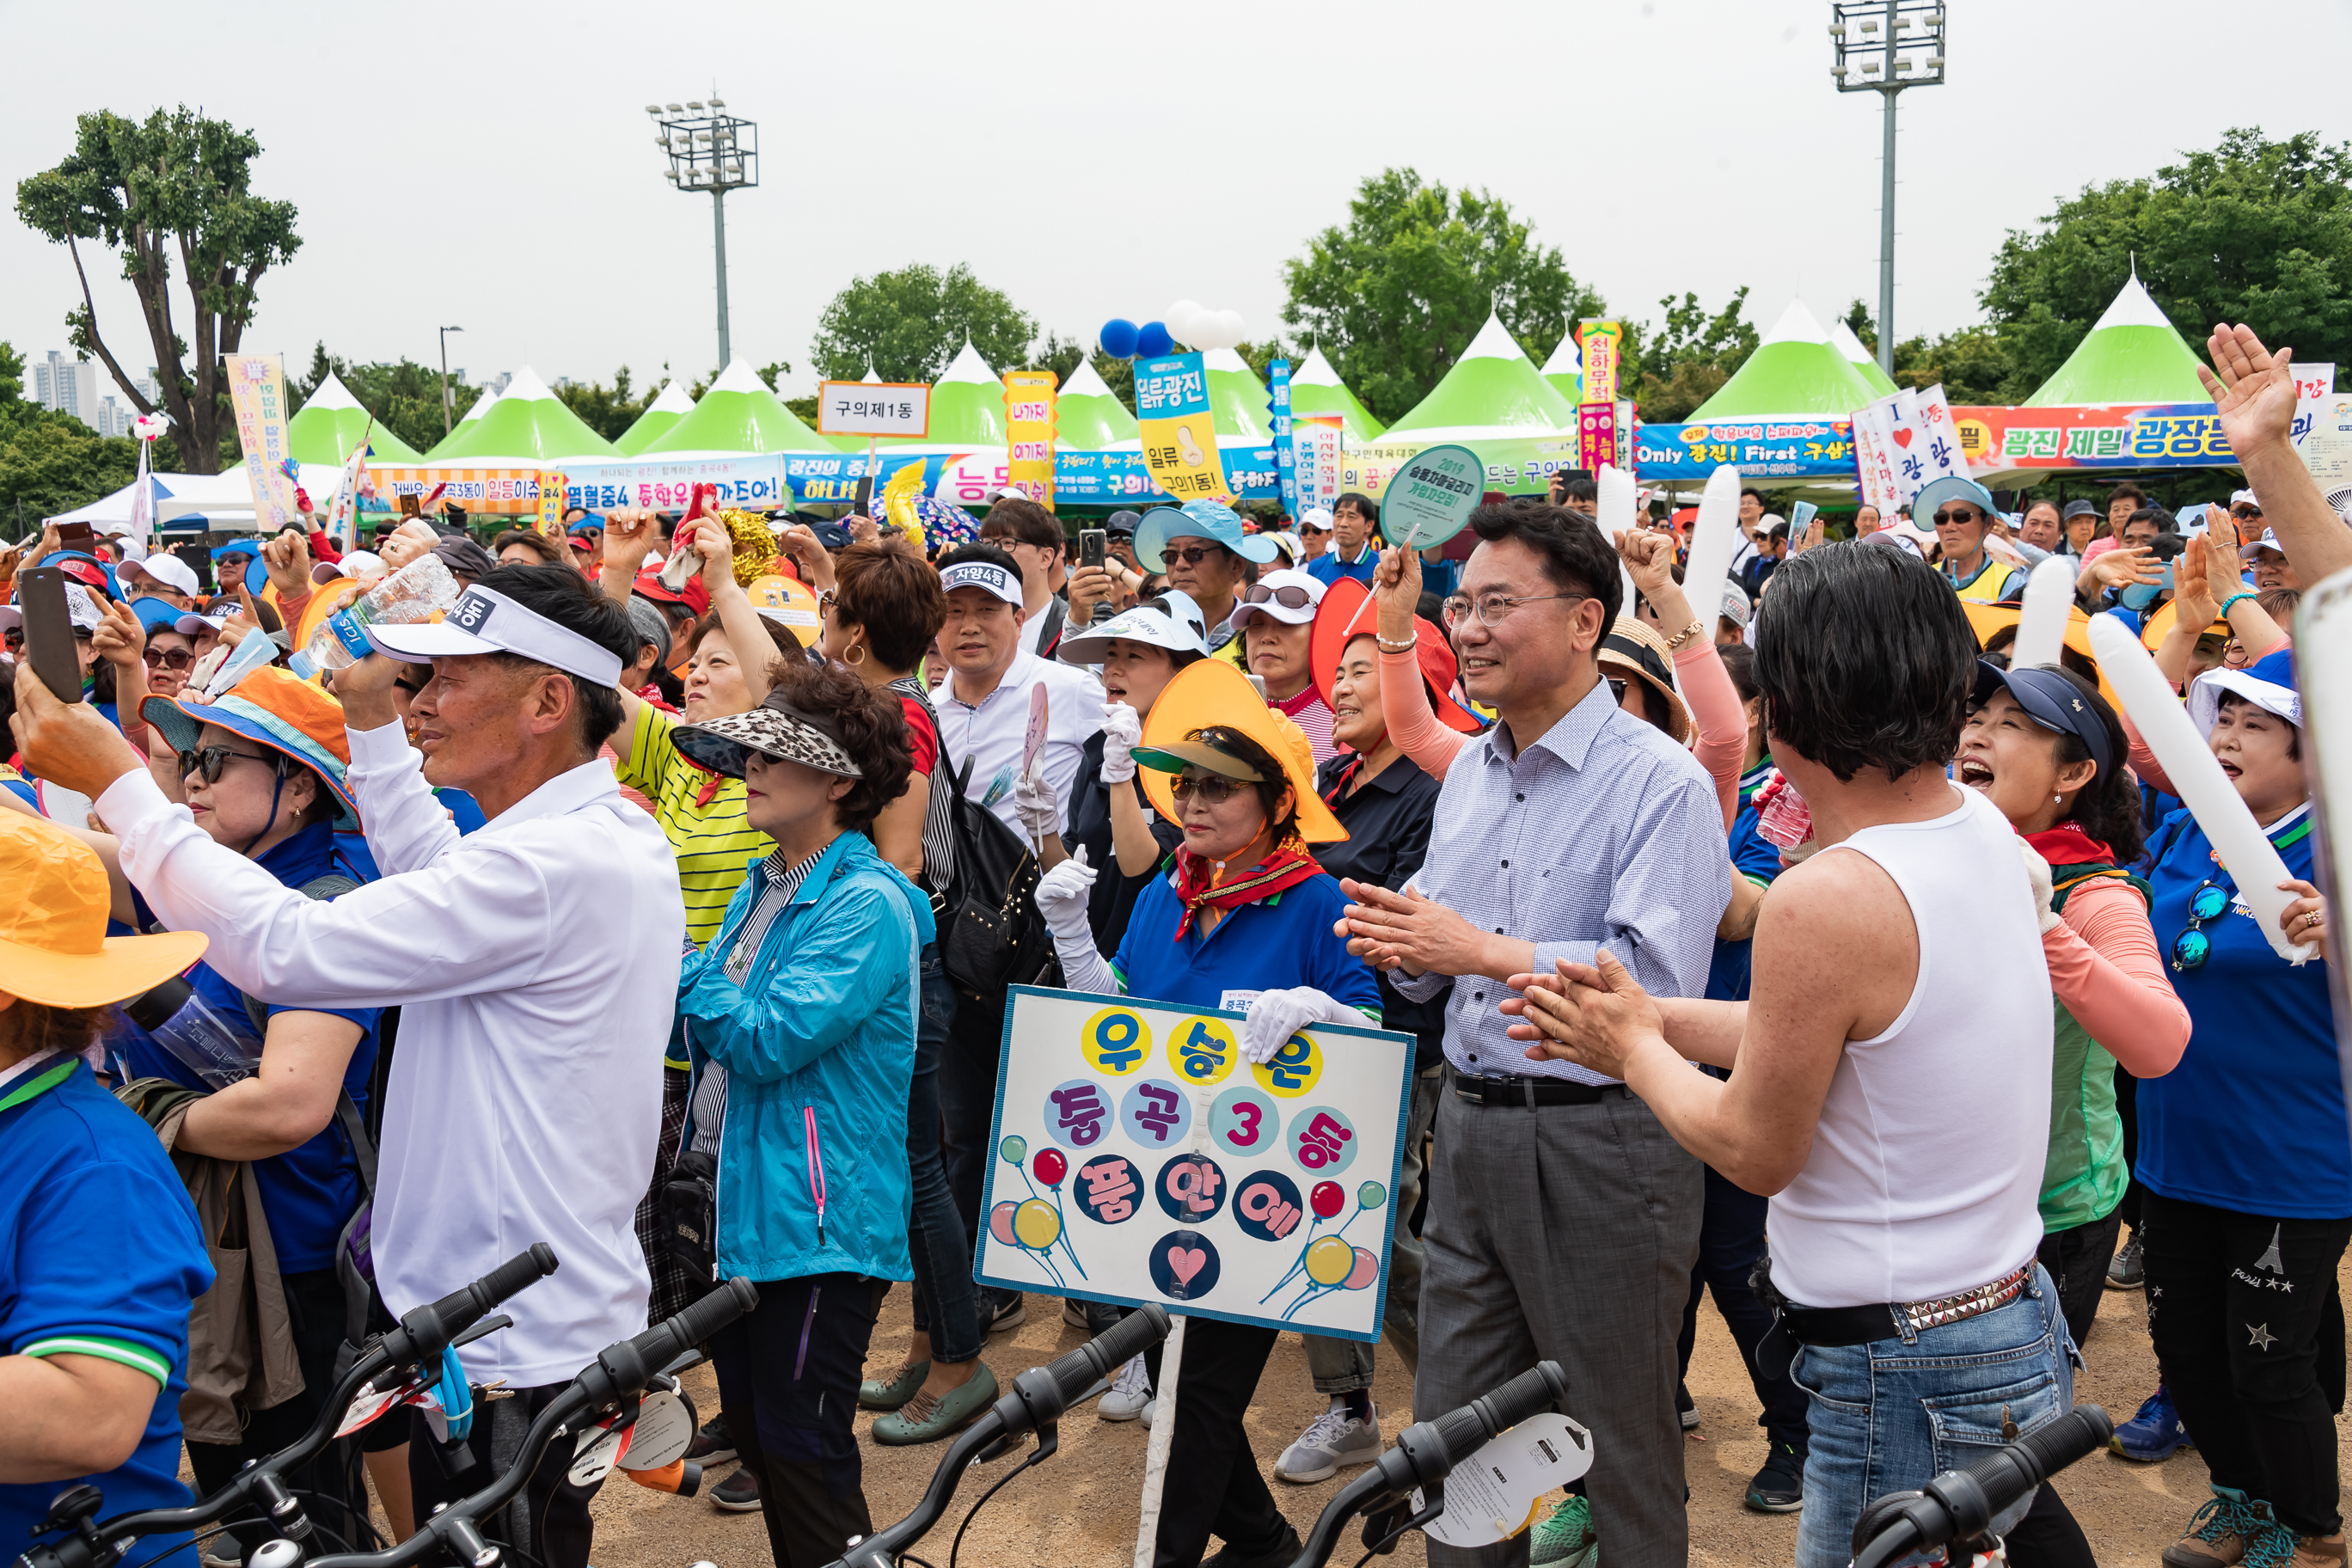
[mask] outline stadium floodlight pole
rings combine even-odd
[[[646,111],[657,127],[657,145],[667,154],[670,165],[665,175],[680,191],[709,191],[713,199],[717,315],[719,370],[731,362],[723,196],[730,191],[757,186],[756,123],[727,114],[725,101],[715,95],[707,100],[646,105]]]
[[[440,336],[441,395],[445,415],[445,439],[453,432],[453,406],[448,384],[446,339],[448,332],[465,331],[461,326],[445,326],[438,329]]]
[[[1832,20],[1829,27],[1835,52],[1832,75],[1840,92],[1874,91],[1883,96],[1883,148],[1880,279],[1877,359],[1881,368],[1892,375],[1894,349],[1895,225],[1897,97],[1906,88],[1944,83],[1946,10],[1944,0],[1832,0]]]

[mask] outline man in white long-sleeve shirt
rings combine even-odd
[[[121,842],[121,868],[168,927],[207,932],[215,968],[244,990],[291,1005],[404,1009],[388,1092],[372,1236],[379,1291],[394,1315],[453,1290],[538,1241],[551,1245],[561,1270],[505,1304],[515,1325],[460,1351],[471,1381],[502,1380],[519,1396],[487,1405],[473,1432],[484,1452],[493,1426],[524,1419],[605,1346],[644,1325],[650,1281],[631,1220],[655,1160],[661,1101],[661,1060],[675,1002],[685,915],[673,855],[653,819],[625,803],[596,750],[619,721],[614,682],[636,642],[623,615],[562,566],[508,566],[467,590],[439,625],[367,627],[380,653],[336,673],[352,757],[349,781],[383,879],[329,902],[311,900],[210,839],[87,704],[68,709],[18,681],[18,742],[43,774],[89,794]],[[527,1550],[549,1568],[585,1568],[589,1489],[562,1485],[566,1456],[554,1454],[528,1489]],[[451,1479],[423,1442],[411,1446],[418,1513],[488,1481],[482,1468]],[[396,659],[434,666],[413,707],[422,754],[409,746],[389,696]],[[490,820],[462,838],[431,787],[467,790]]]

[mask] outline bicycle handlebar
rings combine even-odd
[[[1995,1517],[2027,1496],[2052,1475],[2103,1447],[2112,1435],[2112,1424],[2105,1410],[2094,1405],[2084,1405],[2006,1446],[1965,1470],[1942,1472],[1920,1489],[1892,1494],[1872,1503],[1858,1521],[1853,1537],[1853,1568],[1876,1568],[1909,1552],[1936,1550],[1985,1532]]]

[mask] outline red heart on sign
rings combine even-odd
[[[1907,448],[1914,433],[1907,427],[1898,427],[1893,431],[1893,436],[1897,444]]]

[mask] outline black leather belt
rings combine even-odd
[[[1770,1284],[1769,1257],[1750,1278],[1760,1297],[1775,1309],[1775,1322],[1756,1351],[1759,1368],[1770,1377],[1786,1377],[1797,1346],[1840,1347],[1871,1343],[1898,1336],[1907,1331],[1916,1334],[2005,1306],[2023,1293],[2035,1263],[2031,1259],[2008,1274],[1972,1289],[1933,1300],[1903,1303],[1884,1303],[1825,1309],[1802,1308],[1789,1301]]]
[[[1471,1075],[1456,1071],[1452,1074],[1453,1092],[1466,1103],[1488,1107],[1534,1108],[1564,1105],[1588,1105],[1627,1093],[1622,1084],[1593,1085],[1566,1079],[1511,1075]]]

